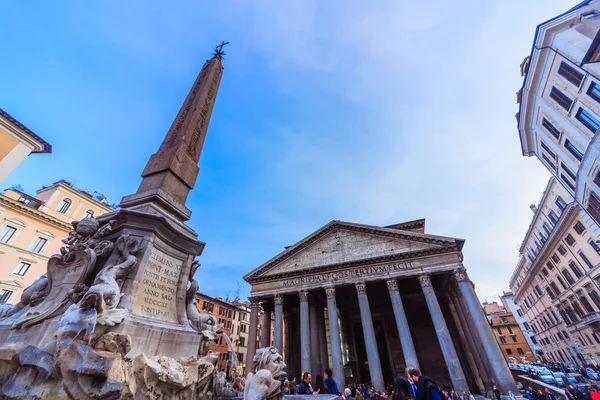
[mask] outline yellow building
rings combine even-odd
[[[505,304],[500,305],[496,302],[484,302],[483,304],[485,313],[491,325],[497,341],[507,362],[512,363],[523,363],[532,362],[536,360],[534,355],[517,321],[507,305]]]
[[[51,145],[45,141],[3,110],[0,108],[0,183],[29,155],[33,153],[51,153]]]
[[[0,262],[2,266],[0,270],[0,304],[8,303],[13,304],[19,301],[22,290],[32,284],[35,280],[46,272],[46,265],[49,257],[58,253],[63,244],[61,240],[67,236],[72,227],[71,222],[90,216],[97,216],[114,210],[105,203],[103,197],[78,190],[66,181],[59,181],[38,191],[35,198],[15,189],[7,189],[0,196]]]

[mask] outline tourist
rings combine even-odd
[[[350,389],[349,388],[345,388],[344,390],[343,397],[344,399],[349,400],[354,400],[354,397],[352,397],[352,394]]]
[[[241,382],[241,378],[240,377],[236,377],[238,378],[235,378],[232,385],[231,384],[231,388],[238,392],[238,396],[243,396],[244,389]]]
[[[526,392],[526,396],[528,399],[529,400],[535,400],[534,397],[533,393],[533,389],[529,386]]]
[[[537,400],[547,400],[546,397],[541,389],[540,388],[537,392]]]
[[[493,390],[494,396],[495,396],[497,400],[501,400],[501,393],[499,389],[498,389],[496,385],[493,385],[492,392]]]
[[[466,392],[467,398],[466,400],[475,400],[475,398],[470,391],[468,391]],[[517,400],[515,399],[510,399],[513,400]]]
[[[328,393],[338,395],[340,394],[336,382],[333,378],[333,374],[331,369],[327,368],[326,370],[325,368],[324,374],[325,378],[324,383],[327,389]]]
[[[591,400],[600,400],[600,393],[598,392],[598,388],[596,385],[592,385],[590,388],[590,392],[589,390]]]
[[[413,367],[408,369],[407,375],[408,379],[413,385],[413,391],[416,385],[416,391],[415,400],[442,400],[442,395],[440,390],[436,383],[430,378],[426,376],[422,376],[421,371],[418,369]]]
[[[516,396],[514,395],[512,391],[509,391],[509,400],[516,400]],[[556,400],[555,398],[554,400]]]
[[[547,388],[545,390],[545,396],[547,400],[557,400],[556,396]],[[600,400],[599,398],[598,400]]]
[[[391,400],[407,400],[413,398],[412,392],[409,388],[409,383],[406,379],[402,377],[398,377],[395,381],[393,390]]]
[[[313,392],[313,390],[310,382],[311,382],[312,377],[310,373],[311,372],[304,372],[302,377],[302,381],[298,387],[298,394],[305,394],[303,395],[310,394],[318,394],[318,392]]]
[[[457,392],[453,389],[452,389],[450,393],[451,399],[454,400],[461,400]]]
[[[318,394],[329,394],[324,384],[324,380],[322,375],[318,374],[316,377],[315,386],[314,388],[320,393]]]
[[[288,385],[289,389],[289,393],[290,395],[294,395],[297,394],[296,378],[293,376],[291,376]]]

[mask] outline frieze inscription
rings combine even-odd
[[[392,272],[400,271],[412,268],[412,262],[397,262],[383,265],[356,268],[348,270],[325,273],[285,280],[282,283],[283,287],[288,287],[297,286],[302,284],[317,283],[334,282],[340,280],[372,276],[376,276],[380,274],[386,274]]]
[[[134,314],[150,318],[158,319],[163,321],[177,323],[178,321],[176,306],[177,290],[180,275],[183,263],[169,255],[155,248],[153,248],[142,274],[133,310]]]

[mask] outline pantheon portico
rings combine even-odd
[[[282,352],[290,375],[299,376],[302,371],[310,371],[314,377],[330,367],[340,388],[351,382],[371,382],[378,391],[409,367],[416,366],[441,384],[454,387],[458,392],[489,393],[493,384],[497,384],[503,393],[518,391],[462,263],[462,249],[464,240],[424,233],[425,220],[417,220],[385,227],[333,221],[291,246],[244,277],[252,286],[251,294],[250,337],[256,336],[260,305],[265,310],[260,347],[274,345]],[[248,344],[248,372],[253,370],[252,360],[257,344],[251,339]],[[274,335],[272,344],[270,336],[272,313],[274,313]],[[284,330],[286,339],[282,349]]]

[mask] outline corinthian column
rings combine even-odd
[[[365,283],[361,282],[355,284],[358,296],[361,318],[369,368],[372,383],[376,391],[384,391],[385,389],[378,349],[375,335]]]
[[[346,386],[345,383],[345,378],[343,366],[340,329],[339,328],[337,306],[336,301],[335,288],[327,288],[326,290],[330,338],[332,357],[334,378],[337,384],[339,390],[343,391]]]
[[[434,325],[440,346],[443,355],[453,384],[455,389],[458,393],[469,390],[465,376],[445,321],[434,290],[432,286],[431,280],[429,275],[420,275],[419,279],[429,310],[432,321]]]
[[[301,346],[301,366],[302,372],[310,371],[311,365],[310,333],[310,323],[308,299],[308,291],[299,291],[300,303],[300,324]]]
[[[419,368],[419,365],[417,355],[412,338],[405,312],[399,291],[396,279],[386,281],[391,300],[392,306],[394,312],[404,357],[407,368],[412,367]]]
[[[494,377],[502,393],[508,395],[509,390],[516,394],[517,388],[511,373],[493,333],[491,327],[486,318],[473,286],[467,275],[466,270],[462,269],[454,270],[454,276],[458,284],[459,290],[463,298],[467,308],[466,313],[470,320],[470,325],[474,327],[483,345]]]
[[[275,312],[274,331],[274,335],[273,346],[277,348],[282,355],[283,349],[282,350],[283,343],[283,304],[284,298],[282,294],[276,294],[275,297]]]
[[[254,372],[254,365],[253,358],[256,352],[256,347],[258,334],[257,330],[258,324],[259,302],[257,298],[253,297],[249,298],[250,302],[250,316],[249,325],[248,342],[247,346],[248,348],[246,356],[246,372]]]
[[[263,301],[263,311],[264,311],[262,328],[261,333],[261,340],[260,342],[261,348],[270,347],[271,343],[271,328],[272,306],[269,301]]]

